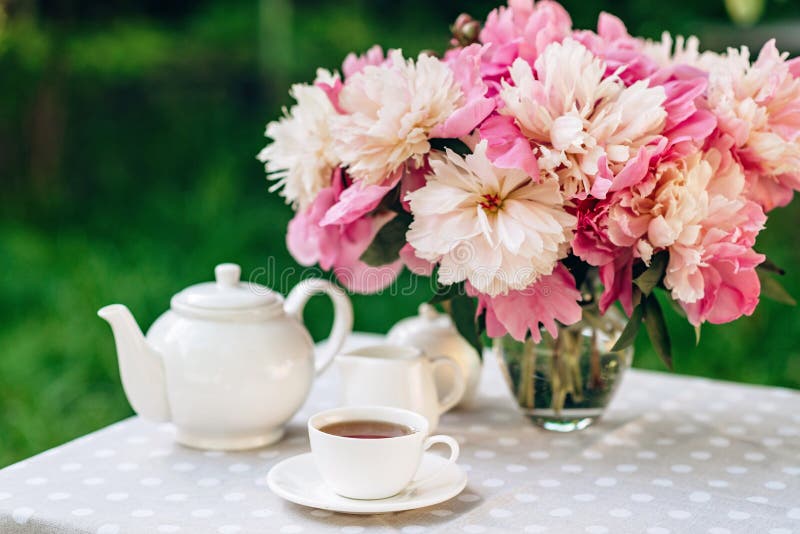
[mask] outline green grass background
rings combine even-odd
[[[285,250],[284,233],[291,211],[270,193],[255,155],[263,145],[263,123],[278,116],[290,82],[311,79],[317,65],[335,69],[348,50],[363,50],[375,42],[413,52],[447,45],[447,25],[462,10],[483,18],[495,2],[477,1],[451,2],[343,0],[339,2],[271,0],[206,2],[75,2],[62,4],[12,3],[0,35],[0,256],[0,467],[131,415],[119,382],[110,328],[94,314],[100,306],[114,302],[127,303],[145,329],[168,307],[170,296],[187,285],[210,279],[216,262],[237,261],[248,271],[269,265],[278,272],[297,267]],[[692,329],[670,314],[676,372],[754,383],[800,387],[800,311],[765,301],[754,315],[730,325],[706,327],[696,348]],[[593,2],[565,1],[578,27],[593,27],[600,9],[619,13],[636,33],[656,37],[662,29],[699,34],[714,48],[746,39],[757,45],[764,28],[800,17],[800,9],[793,2],[767,1],[763,25],[749,31],[732,27],[722,1],[655,3],[642,0]],[[800,202],[773,213],[757,247],[789,271],[783,283],[794,295],[800,295],[800,249],[797,235]],[[430,291],[423,285],[417,295],[354,297],[357,330],[384,332],[399,318],[410,315]],[[312,334],[318,339],[330,327],[329,304],[316,298],[307,309]],[[641,368],[663,368],[641,335],[634,364]]]

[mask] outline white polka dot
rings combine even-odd
[[[596,495],[592,494],[585,493],[581,494],[577,494],[573,496],[573,499],[580,502],[591,502],[595,500],[596,500]]]
[[[0,492],[0,501],[10,499],[12,496],[12,494],[5,492]]]
[[[726,488],[730,486],[729,482],[722,480],[710,480],[708,483],[709,486],[716,488]]]
[[[726,438],[722,437],[713,437],[709,439],[709,443],[713,446],[723,448],[730,446],[730,440]]]
[[[589,534],[607,534],[609,531],[608,527],[593,525],[591,526],[586,527],[585,532]]]
[[[110,501],[118,502],[126,500],[130,497],[128,493],[120,492],[114,492],[114,493],[107,494],[106,499]]]
[[[542,487],[549,488],[557,487],[561,485],[561,484],[558,480],[550,479],[543,479],[538,481],[538,485]]]
[[[213,487],[218,486],[221,482],[218,478],[208,477],[206,478],[202,478],[197,481],[197,485],[201,487]]]
[[[236,463],[228,467],[230,472],[239,473],[243,473],[248,471],[252,469],[251,465],[244,463]]]
[[[176,525],[166,524],[162,524],[157,527],[158,532],[165,533],[173,533],[181,531],[181,527]]]
[[[653,451],[641,451],[637,452],[636,457],[640,459],[644,459],[648,460],[657,458],[657,454]]]
[[[191,514],[192,517],[201,518],[206,518],[210,517],[215,514],[214,510],[210,509],[198,509],[192,511]]]
[[[651,502],[654,498],[652,495],[644,493],[635,493],[637,494],[632,494],[630,498],[635,502],[644,503]]]
[[[409,525],[402,528],[400,531],[406,534],[420,534],[426,531],[425,527],[418,525]]]
[[[691,458],[692,458],[696,460],[704,461],[710,459],[712,456],[712,454],[706,451],[694,451],[690,453]]]
[[[120,531],[120,526],[116,524],[104,524],[97,528],[96,534],[118,534]]]
[[[682,520],[687,519],[691,517],[691,513],[687,511],[681,510],[672,510],[668,512],[669,517],[673,518],[674,519]]]
[[[151,517],[155,515],[154,511],[150,509],[138,509],[131,512],[131,516],[139,518],[142,518]]]
[[[242,531],[242,527],[237,525],[224,525],[218,528],[218,532],[221,534],[236,534]]]
[[[43,477],[33,477],[25,480],[26,484],[35,486],[42,485],[46,484],[48,481],[48,479]]]
[[[139,465],[135,463],[128,462],[124,462],[119,464],[115,467],[120,471],[127,472],[133,471],[139,469]]]
[[[697,432],[697,426],[690,424],[683,424],[675,427],[675,431],[680,434],[692,434]]]
[[[94,456],[98,458],[108,458],[113,456],[117,454],[116,453],[115,451],[111,449],[102,449],[95,452]]]
[[[625,518],[629,517],[633,514],[630,510],[622,508],[614,508],[609,511],[609,515],[613,517],[620,518]]]
[[[531,459],[540,460],[546,459],[550,457],[550,454],[546,451],[533,451],[528,454],[528,455]]]
[[[602,487],[611,487],[617,485],[617,479],[610,477],[602,477],[595,480],[595,485]]]
[[[547,531],[547,527],[539,525],[529,525],[524,528],[524,532],[531,534],[537,534],[542,533]]]
[[[745,499],[749,502],[755,503],[758,504],[765,504],[769,502],[769,501],[766,497],[760,496],[752,496]]]
[[[656,440],[656,444],[660,446],[667,446],[665,447],[671,446],[675,444],[675,440],[671,438],[660,438]]]
[[[502,437],[498,439],[498,443],[502,446],[508,447],[515,446],[519,444],[519,440],[518,438],[510,437]]]
[[[93,486],[102,484],[106,481],[102,478],[98,477],[89,477],[91,478],[87,478],[82,481],[84,485]]]
[[[592,460],[597,460],[602,459],[604,455],[600,452],[595,450],[588,449],[590,450],[587,450],[583,451],[582,456],[587,459]]]
[[[490,427],[485,425],[472,425],[468,428],[470,432],[481,433],[485,433],[490,431]]]
[[[233,493],[224,494],[223,499],[228,502],[236,502],[244,500],[246,498],[245,494],[237,492],[231,492]]]
[[[776,490],[782,490],[786,488],[786,484],[780,481],[769,481],[764,484],[764,485],[767,489]]]
[[[363,532],[364,532],[364,528],[360,526],[344,526],[346,527],[342,527],[341,532],[344,534],[359,534]]]
[[[774,529],[770,529],[769,534],[792,534],[791,530],[783,528],[772,528]]]
[[[671,471],[682,474],[689,473],[694,469],[690,466],[685,464],[675,464],[670,467]]]
[[[506,466],[506,470],[513,473],[519,473],[527,471],[527,467],[525,465],[517,464],[510,464]]]
[[[538,496],[528,493],[515,493],[515,499],[520,502],[525,503],[530,503],[534,502],[538,500]]]
[[[13,510],[12,513],[12,518],[16,524],[26,524],[34,514],[34,509],[27,507],[21,507]]]
[[[72,496],[68,493],[62,492],[54,492],[47,495],[48,500],[57,501],[65,500],[70,498]]]
[[[470,524],[471,525],[466,525],[461,529],[465,532],[469,534],[480,534],[486,531],[486,528],[482,526],[478,525],[474,525]]]
[[[728,517],[733,520],[745,520],[750,518],[752,516],[748,513],[742,511],[732,510],[728,512]]]
[[[689,496],[689,500],[696,503],[703,503],[707,502],[711,499],[711,495],[709,493],[700,491],[694,491]]]
[[[763,444],[768,447],[772,448],[773,447],[777,447],[783,444],[783,440],[780,438],[767,437],[762,439],[762,444]]]
[[[61,466],[61,470],[67,472],[73,472],[82,469],[82,465],[79,463],[68,463]]]
[[[501,479],[493,478],[489,478],[483,482],[483,485],[487,487],[494,488],[503,486],[506,482]]]
[[[164,499],[169,502],[182,502],[187,500],[188,499],[188,495],[187,494],[179,493],[173,493],[175,494],[170,494],[165,497]]]
[[[172,451],[167,449],[156,449],[152,451],[151,451],[148,456],[152,458],[156,458],[170,456],[172,453]]]
[[[140,484],[146,487],[153,487],[161,485],[163,482],[161,479],[153,477],[148,477],[140,480]]]
[[[454,512],[452,510],[446,509],[436,509],[429,512],[436,517],[447,517],[452,516]]]
[[[281,454],[282,453],[278,450],[267,450],[269,451],[265,451],[258,453],[258,457],[261,458],[266,459],[270,459],[275,458]]]
[[[619,464],[621,465],[617,465],[616,469],[618,472],[627,473],[632,473],[638,470],[638,466],[633,464]]]
[[[194,464],[186,462],[180,462],[173,465],[172,469],[179,472],[185,472],[192,471],[197,468]]]
[[[800,508],[791,508],[787,513],[787,517],[790,519],[800,519]]]
[[[507,518],[513,516],[512,512],[506,509],[496,508],[492,508],[489,512],[492,517],[497,518]]]
[[[749,461],[754,462],[758,462],[762,461],[766,459],[766,457],[764,454],[757,452],[749,452],[744,455],[744,458]]]
[[[583,467],[579,465],[573,464],[566,464],[561,466],[561,470],[568,473],[580,473],[583,471]]]
[[[795,467],[791,466],[793,467],[786,467],[782,469],[782,472],[789,475],[793,476],[797,476],[800,475],[800,467]]]
[[[730,474],[738,475],[747,473],[748,469],[746,467],[740,466],[730,466],[726,468],[726,472]]]
[[[568,508],[560,507],[561,508],[556,508],[550,511],[549,514],[550,515],[554,517],[566,517],[572,515],[572,510]]]
[[[488,450],[479,450],[474,453],[474,457],[481,459],[489,459],[493,458],[497,455],[494,451]]]
[[[646,530],[646,534],[670,534],[670,532],[668,529],[661,527],[651,527]]]
[[[669,479],[657,478],[652,481],[652,484],[661,487],[671,487],[673,486],[673,482]]]
[[[258,509],[251,512],[252,516],[260,518],[264,518],[272,516],[274,512],[268,509]],[[333,514],[326,510],[312,510],[311,515],[318,517],[327,517]]]
[[[89,508],[79,508],[71,511],[71,514],[80,517],[91,515],[94,513],[94,510]]]
[[[478,501],[481,498],[477,495],[473,494],[463,494],[458,496],[458,500],[460,501],[469,503]]]
[[[731,532],[729,529],[720,527],[713,527],[708,530],[708,534],[731,534]]]

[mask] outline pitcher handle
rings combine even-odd
[[[334,306],[334,319],[331,331],[324,349],[315,359],[315,371],[317,375],[323,372],[330,364],[335,356],[342,348],[353,327],[353,315],[351,302],[343,290],[330,282],[319,278],[311,278],[302,281],[290,291],[284,306],[286,313],[303,323],[302,312],[309,299],[316,294],[324,293],[330,297]]]
[[[442,399],[439,403],[439,414],[445,413],[457,404],[463,396],[466,386],[466,381],[461,366],[449,357],[445,356],[438,356],[431,359],[434,377],[442,367],[450,367],[453,371],[454,378],[451,390],[442,398],[438,391],[437,394]]]

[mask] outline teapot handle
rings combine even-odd
[[[433,375],[435,376],[442,367],[451,367],[454,379],[450,391],[448,391],[443,399],[439,403],[439,413],[442,414],[454,407],[460,400],[465,392],[466,382],[461,366],[448,356],[441,355],[430,359],[433,367]]]
[[[302,281],[290,291],[284,306],[286,313],[302,322],[302,313],[305,305],[312,296],[319,293],[326,293],[331,299],[334,306],[334,321],[330,335],[323,351],[317,355],[315,363],[315,371],[318,376],[327,368],[341,348],[352,331],[353,321],[353,315],[351,302],[343,290],[335,285],[325,280],[317,278],[311,278]]]

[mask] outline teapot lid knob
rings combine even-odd
[[[215,269],[215,274],[216,282],[219,286],[226,287],[235,287],[240,283],[241,269],[238,264],[230,263],[224,263],[216,266]]]
[[[418,308],[418,315],[427,320],[433,320],[437,319],[440,315],[435,308],[431,305],[427,303],[422,303]]]

